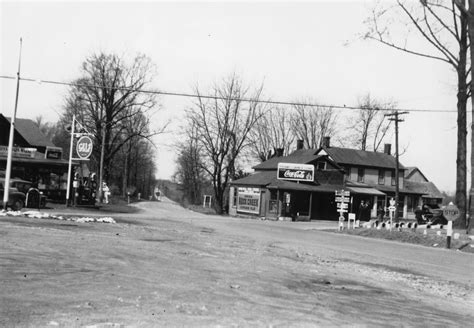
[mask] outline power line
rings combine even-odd
[[[136,89],[124,87],[112,87],[97,85],[83,83],[67,82],[26,78],[20,78],[21,81],[60,85],[104,89],[111,89],[123,91],[153,94],[168,96],[172,96],[218,100],[225,100],[249,102],[279,105],[301,106],[333,108],[337,109],[360,110],[372,110],[375,108],[370,108],[358,106],[336,105],[332,104],[332,105],[312,103],[304,103],[285,101],[263,100],[256,100],[248,98],[241,98],[223,97],[207,95],[178,92],[172,92],[152,90]],[[388,112],[399,111],[411,112],[442,113],[457,113],[457,110],[426,110],[414,108],[403,109],[399,108],[376,108],[376,110]],[[5,79],[14,79],[16,77],[0,75],[0,78]]]

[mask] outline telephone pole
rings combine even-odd
[[[399,197],[399,144],[398,146],[399,132],[398,123],[403,121],[405,120],[399,118],[399,115],[407,114],[409,112],[405,111],[402,112],[398,111],[394,111],[393,113],[389,114],[385,114],[385,116],[389,117],[389,121],[394,121],[395,123],[395,140],[396,162],[396,166],[395,177],[396,181],[395,200],[395,205],[396,207],[394,219],[396,220],[398,219]]]

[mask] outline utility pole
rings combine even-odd
[[[3,209],[5,210],[7,209],[9,194],[12,163],[13,150],[14,140],[15,122],[18,103],[19,90],[20,80],[21,53],[22,49],[22,40],[20,37],[20,48],[18,66],[16,81],[16,90],[15,103],[12,115],[10,122],[10,129],[8,151],[7,162],[5,176],[5,182],[3,200]]]
[[[399,141],[398,143],[399,137],[399,131],[398,124],[399,122],[403,122],[404,120],[399,118],[399,115],[407,114],[409,112],[403,111],[405,112],[394,111],[393,113],[389,114],[385,114],[385,116],[390,117],[388,121],[394,121],[395,123],[395,134],[396,168],[395,176],[396,180],[395,203],[396,209],[394,218],[396,222],[398,218],[399,196]]]

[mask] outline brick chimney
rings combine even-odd
[[[298,139],[296,142],[296,150],[300,150],[304,148],[304,141],[302,139]]]
[[[391,144],[384,144],[384,153],[390,155],[391,155]]]
[[[329,148],[330,148],[330,137],[328,136],[324,136],[326,137],[323,137],[322,143],[322,147]]]

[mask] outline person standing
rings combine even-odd
[[[103,182],[102,193],[103,191],[104,199],[104,203],[108,204],[109,202],[110,190],[106,183],[107,182]]]

